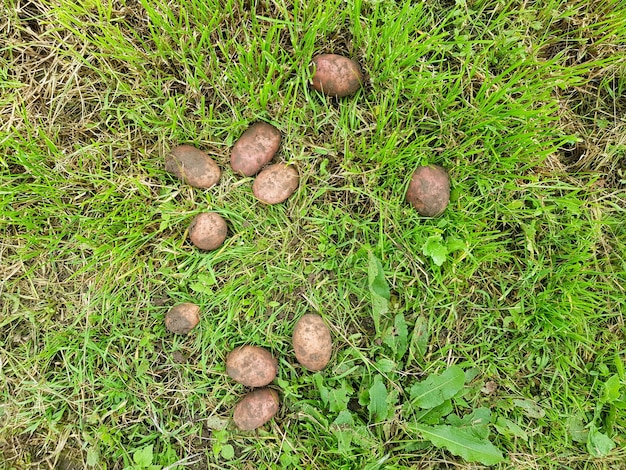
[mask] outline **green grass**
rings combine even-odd
[[[429,443],[419,426],[453,423],[453,417],[490,409],[489,439],[506,457],[500,468],[619,468],[626,459],[626,346],[624,316],[626,296],[626,6],[618,0],[523,2],[515,0],[437,1],[432,2],[345,0],[219,0],[90,2],[6,0],[0,7],[0,460],[0,469],[152,468],[473,468],[478,466]],[[251,122],[269,120],[284,136],[277,159],[294,163],[302,176],[299,189],[286,203],[266,208],[253,199],[250,179],[233,175],[228,164],[231,146]],[[246,391],[226,377],[224,359],[229,350],[244,343],[265,346],[279,357],[280,414],[253,433],[238,432],[230,423],[233,406]],[[327,99],[308,88],[310,58],[329,51],[356,58],[367,74],[366,86],[350,99]],[[331,326],[335,347],[329,367],[314,375],[297,366],[289,339],[296,320],[306,312],[320,312]],[[440,219],[423,219],[403,201],[412,170],[429,162],[447,167],[453,186],[451,205]],[[164,154],[178,143],[190,143],[208,152],[224,170],[219,185],[206,191],[186,187],[164,172]],[[462,391],[441,407],[420,411],[410,390],[418,383],[450,369],[460,365],[467,379]],[[221,250],[198,253],[185,238],[192,216],[210,208],[226,218],[230,234]],[[202,324],[187,337],[172,337],[164,328],[163,317],[172,304],[190,300],[202,306]],[[372,303],[373,260],[378,260],[389,293],[387,312]],[[585,442],[598,431],[616,444],[611,452],[593,452]],[[432,247],[449,249],[440,267],[429,254]]]

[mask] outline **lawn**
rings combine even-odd
[[[50,1],[3,0],[0,17],[0,469],[307,469],[500,468],[541,469],[626,469],[626,5],[622,0],[430,0],[190,0]],[[275,161],[291,162],[300,173],[300,187],[286,202],[268,207],[252,197],[253,178],[238,177],[229,166],[231,148],[244,131],[259,120],[278,127],[283,139]],[[275,418],[255,431],[241,432],[232,425],[232,409],[248,390],[225,375],[225,356],[232,348],[247,344],[266,347],[278,358],[278,376],[271,386],[280,393],[281,409]],[[365,74],[364,87],[353,96],[336,100],[310,89],[312,57],[334,52],[357,60]],[[404,199],[413,170],[423,164],[441,164],[451,174],[451,202],[442,217],[422,218]],[[330,327],[334,348],[327,368],[309,372],[297,363],[290,338],[295,324],[304,313],[319,313]],[[164,171],[165,155],[178,144],[191,144],[208,153],[223,170],[219,184],[209,189],[191,188]],[[229,224],[227,242],[215,251],[199,251],[187,239],[192,217],[207,210],[219,212]],[[179,302],[200,304],[201,322],[187,337],[166,331],[163,316]]]

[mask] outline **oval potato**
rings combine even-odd
[[[437,165],[419,166],[413,174],[406,195],[406,199],[417,211],[421,216],[434,217],[441,215],[445,210],[449,203],[450,197],[450,181],[447,171],[442,167]]]
[[[261,388],[253,391],[247,394],[235,407],[233,415],[233,420],[236,426],[241,430],[246,431],[253,430],[263,425],[275,416],[279,409],[280,404],[279,397],[276,391],[268,388]]]
[[[165,170],[193,187],[202,188],[209,188],[215,185],[219,180],[221,175],[221,171],[216,162],[212,159],[204,152],[190,145],[179,145],[171,150],[165,160]]]
[[[231,157],[231,166],[234,172],[247,176],[252,176],[258,173],[266,164],[270,162],[280,146],[281,135],[279,130],[270,124],[264,122],[260,122],[252,125],[246,130],[235,144],[232,150]]]
[[[192,243],[198,248],[205,250],[213,250],[219,248],[225,240],[227,235],[227,225],[225,221],[219,214],[212,212],[205,212],[197,215],[191,223],[189,227],[189,237]]]
[[[292,341],[296,358],[301,365],[312,371],[318,371],[324,368],[329,361],[332,354],[332,341],[330,331],[321,316],[316,314],[305,314],[300,319],[295,326],[292,335]]]
[[[312,87],[318,91],[330,96],[343,97],[354,94],[362,85],[364,79],[363,74],[358,64],[354,61],[346,57],[335,54],[322,54],[313,58],[314,73],[312,79]]]
[[[273,381],[277,373],[277,361],[269,351],[261,347],[253,346],[243,346],[234,349],[227,355],[226,362],[226,371],[229,377],[237,382],[249,387],[262,387],[267,385]]]
[[[276,204],[284,201],[295,192],[299,184],[299,176],[298,172],[294,166],[280,163],[268,166],[256,177],[252,188],[254,196],[260,201],[267,204]]]
[[[177,334],[188,334],[192,329],[196,327],[200,320],[200,307],[192,303],[181,303],[171,308],[165,317],[165,327],[171,332]]]

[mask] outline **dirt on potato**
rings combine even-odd
[[[171,308],[165,318],[165,326],[171,333],[186,335],[197,326],[200,320],[200,307],[192,303],[181,303]]]
[[[279,397],[277,392],[268,388],[261,388],[253,391],[247,394],[235,407],[233,415],[233,420],[235,424],[240,430],[247,431],[256,429],[266,423],[274,417],[279,410],[280,402]]]
[[[278,150],[280,145],[281,137],[280,131],[270,124],[264,122],[260,122],[252,125],[246,130],[235,144],[232,150],[231,157],[231,166],[234,172],[246,176],[252,176],[258,173],[266,164],[270,162]]]
[[[335,54],[323,54],[313,58],[314,75],[313,73],[311,86],[316,90],[327,95],[340,98],[354,94],[362,85],[364,79],[363,74],[358,64],[354,61],[346,57]]]
[[[189,237],[194,246],[200,249],[209,251],[219,248],[224,242],[227,236],[228,228],[225,220],[218,214],[214,212],[206,212],[197,215],[191,223],[189,227]]]
[[[166,155],[165,162],[165,170],[193,187],[202,188],[209,188],[215,185],[219,180],[221,175],[221,171],[217,163],[204,152],[190,145],[180,145],[172,149],[170,153]]]
[[[306,368],[313,371],[317,371],[323,369],[328,363],[332,354],[332,340],[329,328],[320,315],[314,314],[304,314],[294,327],[292,337],[292,342],[296,357],[299,363]]]
[[[266,204],[277,204],[283,202],[291,196],[296,190],[299,184],[299,176],[298,172],[294,166],[281,163],[269,166],[262,171],[256,178],[252,188],[254,196],[260,201]]]
[[[257,346],[244,346],[233,349],[228,355],[226,359],[226,371],[229,377],[237,382],[250,387],[261,387],[267,385],[273,381],[277,373],[277,359],[267,350]]]
[[[428,217],[436,217],[442,214],[448,206],[450,198],[450,180],[447,172],[443,167],[436,165],[429,165],[417,168],[413,174],[406,195],[406,199],[417,211],[420,215]]]

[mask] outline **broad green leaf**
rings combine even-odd
[[[340,453],[345,453],[349,451],[351,447],[352,437],[354,434],[353,428],[354,422],[351,412],[347,410],[342,410],[332,424],[330,429],[336,437],[338,442],[338,449]]]
[[[447,423],[458,428],[466,428],[476,437],[480,439],[484,439],[488,438],[490,433],[489,426],[491,415],[490,410],[484,407],[481,407],[474,410],[461,418],[454,414],[449,415],[446,419]]]
[[[611,404],[617,409],[622,410],[626,410],[626,400],[624,399],[619,399],[621,400],[617,400]],[[624,395],[621,396],[624,397]]]
[[[317,426],[323,426],[323,428],[327,428],[329,424],[328,421],[328,413],[321,413],[318,406],[313,406],[307,403],[302,403],[300,406],[300,416],[302,416],[304,420],[308,420],[313,423]]]
[[[366,406],[368,405],[370,401],[369,396],[369,390],[365,388],[364,388],[359,391],[358,396],[358,401],[361,406]]]
[[[600,432],[593,425],[589,432],[587,442],[587,448],[589,453],[594,457],[604,457],[608,455],[615,447],[615,443],[611,438],[604,434]]]
[[[396,363],[392,360],[384,357],[376,361],[376,369],[381,372],[385,373],[389,373],[395,370],[396,370],[397,367]]]
[[[141,449],[136,450],[133,455],[133,460],[137,467],[148,467],[152,464],[153,456],[153,445],[149,445]]]
[[[442,266],[445,261],[448,254],[449,253],[448,248],[445,244],[441,235],[437,235],[429,237],[425,244],[423,245],[422,250],[423,254],[431,257],[434,263],[438,266]]]
[[[458,393],[463,387],[465,380],[465,376],[463,371],[459,366],[453,365],[440,375],[431,375],[423,381],[412,386],[410,390],[410,396],[413,404],[421,408],[433,408],[443,403]]]
[[[380,445],[380,441],[372,435],[372,431],[370,426],[365,426],[361,425],[359,426],[354,426],[352,430],[352,441],[356,444],[362,448],[375,448]]]
[[[146,360],[140,360],[138,364],[136,365],[135,372],[137,377],[141,377],[144,376],[151,366],[149,362]]]
[[[217,442],[222,444],[227,442],[228,440],[229,434],[227,430],[223,429],[221,430],[217,430],[212,433],[212,438]]]
[[[389,300],[390,298],[390,291],[384,276],[384,271],[381,263],[372,252],[369,252],[368,265],[368,271],[369,289],[371,294]]]
[[[505,436],[512,436],[520,438],[525,441],[529,440],[528,439],[528,434],[518,425],[514,422],[506,418],[502,417],[498,417],[495,423],[495,427],[497,431],[501,434]]]
[[[231,460],[234,458],[235,454],[234,448],[231,444],[226,444],[222,446],[221,451],[221,456],[226,460]]]
[[[614,434],[614,428],[617,418],[617,409],[615,405],[617,401],[616,402],[609,404],[607,408],[608,408],[604,418],[604,430],[609,436]]]
[[[533,401],[524,399],[516,399],[512,401],[515,405],[523,409],[526,415],[529,417],[537,419],[543,418],[545,415],[545,410],[539,405]]]
[[[613,375],[605,382],[601,399],[602,403],[612,403],[616,401],[620,398],[620,379],[618,375]]]
[[[196,276],[196,281],[189,286],[194,291],[198,293],[204,293],[211,294],[213,291],[211,287],[217,282],[213,273],[210,271],[207,273],[201,273]]]
[[[447,250],[448,248],[448,253],[451,253],[460,249],[466,248],[466,243],[462,240],[454,238],[448,238],[446,242]]]
[[[347,455],[351,452],[351,446],[353,435],[354,437],[354,432],[350,430],[350,431],[337,430],[332,432],[337,439],[337,449],[340,454]]]
[[[312,378],[318,389],[320,393],[320,397],[324,405],[328,405],[328,400],[329,390],[324,384],[324,379],[322,375],[318,373],[315,373]]]
[[[609,368],[607,364],[602,363],[598,365],[598,371],[601,377],[602,376],[608,376],[610,372]]]
[[[373,383],[369,390],[369,397],[370,401],[368,405],[368,409],[370,414],[370,418],[374,418],[377,422],[386,418],[388,410],[387,409],[387,398],[388,392],[381,376],[380,375],[376,375]]]
[[[480,369],[479,369],[475,367],[471,367],[464,370],[465,378],[465,383],[469,383],[477,377],[480,373]]]
[[[351,412],[347,409],[341,411],[331,425],[339,427],[349,427],[354,424],[354,420]]]
[[[223,430],[227,426],[229,421],[225,419],[220,418],[216,416],[210,416],[204,420],[204,424],[208,429],[217,430]]]
[[[381,318],[385,316],[388,311],[388,304],[387,300],[377,296],[372,295],[372,310],[375,329],[377,335],[380,335],[380,330]]]
[[[280,454],[279,460],[282,466],[282,468],[290,468],[295,464],[294,461],[293,454],[285,452],[284,452]]]
[[[412,425],[423,437],[439,448],[444,448],[453,454],[461,457],[470,462],[478,462],[484,465],[494,465],[503,461],[504,458],[500,450],[492,444],[489,440],[477,438],[469,429],[463,428],[458,428],[446,425],[432,426],[428,426],[416,423]]]
[[[425,424],[429,424],[433,425],[441,423],[442,418],[448,415],[452,412],[454,408],[450,399],[448,399],[441,404],[433,408],[423,410],[422,413],[426,413],[417,421]]]
[[[380,327],[381,319],[388,311],[388,302],[390,298],[390,291],[384,276],[384,271],[381,262],[376,258],[372,252],[369,252],[368,265],[368,284],[372,305],[372,314],[377,335],[380,335]]]
[[[406,416],[408,412],[412,413],[414,420],[423,424],[433,425],[440,424],[442,418],[450,414],[453,410],[452,401],[447,399],[444,403],[433,408],[427,409],[416,410],[411,402],[406,402],[404,412]]]
[[[585,428],[583,421],[580,417],[575,416],[568,419],[568,431],[571,437],[574,442],[582,443],[586,443],[588,439],[589,432]]]
[[[86,463],[89,466],[96,466],[100,461],[100,453],[98,448],[90,446],[87,450]]]
[[[340,388],[338,389],[330,389],[327,396],[329,407],[331,412],[339,412],[346,409],[350,398],[348,395],[348,391],[344,388]]]
[[[428,326],[428,320],[423,316],[419,316],[416,320],[411,337],[409,347],[409,356],[407,360],[407,366],[411,364],[411,359],[414,357],[419,360],[423,359],[426,353],[429,341]]]
[[[614,358],[615,367],[616,367],[617,374],[620,378],[622,380],[626,379],[626,373],[625,369],[624,364],[619,355],[620,354],[616,354]]]
[[[403,357],[407,350],[408,346],[408,330],[405,319],[404,315],[400,313],[395,316],[394,323],[396,338],[395,344],[396,346],[395,350],[396,358],[399,361]]]

